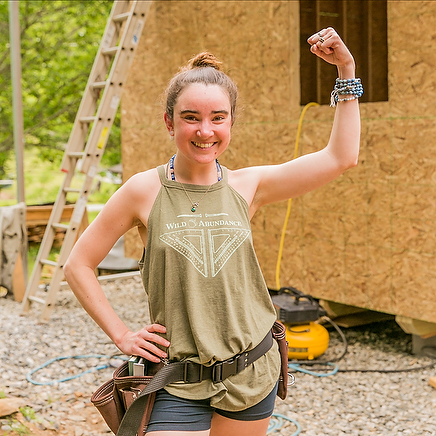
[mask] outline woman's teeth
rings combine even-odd
[[[214,145],[214,142],[208,143],[203,143],[193,142],[193,144],[197,147],[204,149],[208,148]]]

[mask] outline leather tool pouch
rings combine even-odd
[[[119,427],[124,415],[133,402],[149,383],[153,376],[163,364],[153,364],[149,362],[148,375],[144,376],[129,376],[128,362],[125,362],[113,372],[113,378],[108,381],[98,388],[92,396],[91,401],[98,410],[113,433],[117,433]],[[148,394],[144,415],[141,423],[140,430],[137,435],[141,436],[144,433],[150,417],[155,397],[155,392]]]
[[[284,325],[279,321],[275,321],[273,328],[273,335],[278,344],[280,354],[281,358],[281,369],[278,389],[277,396],[283,400],[287,397],[288,377],[288,343],[286,340],[286,330]]]

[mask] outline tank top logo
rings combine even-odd
[[[223,228],[204,228],[198,229],[187,228],[165,233],[160,236],[160,240],[171,247],[191,262],[194,267],[205,277],[215,277],[231,257],[249,236],[252,231],[243,229],[221,227]]]

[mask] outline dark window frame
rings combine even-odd
[[[302,106],[312,101],[321,104],[329,104],[331,91],[338,73],[335,68],[310,53],[307,38],[322,28],[333,27],[348,46],[356,61],[356,76],[361,78],[365,94],[361,97],[360,102],[388,101],[388,58],[387,35],[387,0],[300,0],[300,89]]]

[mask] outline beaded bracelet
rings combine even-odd
[[[335,86],[331,94],[331,99],[330,106],[335,107],[337,102],[348,101],[356,99],[363,95],[363,88],[360,78],[348,79],[341,79],[337,78]],[[349,96],[351,97],[340,98],[338,96]]]

